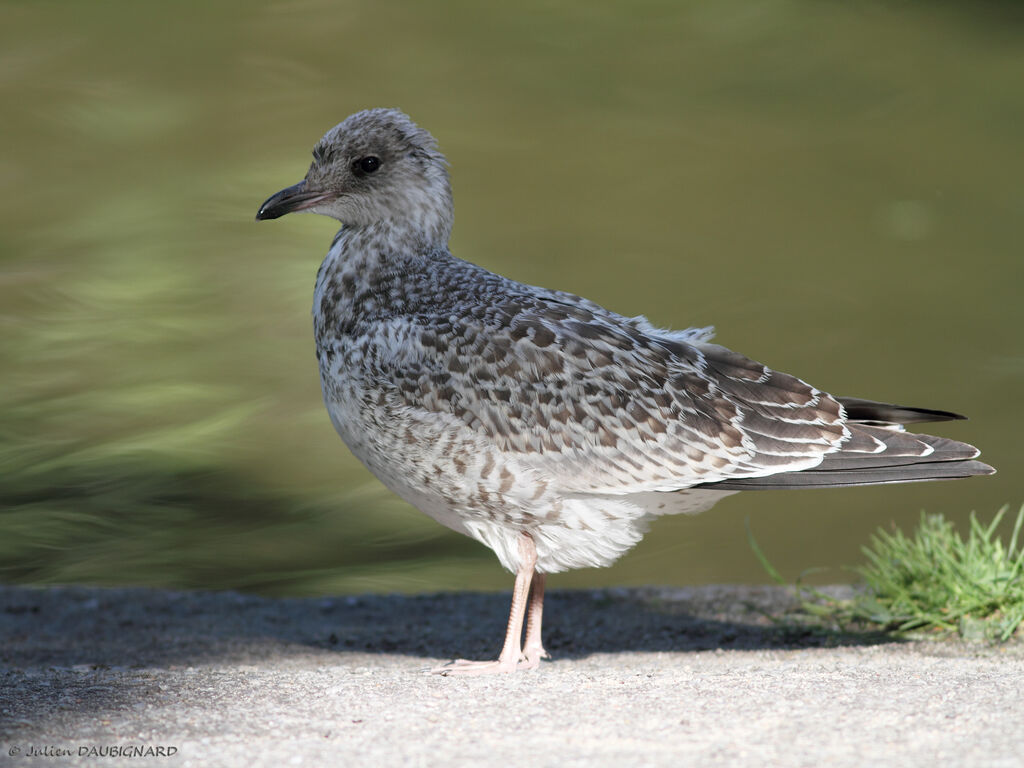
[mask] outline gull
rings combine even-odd
[[[659,330],[644,317],[625,317],[571,293],[526,285],[457,258],[448,249],[454,206],[446,161],[432,136],[397,109],[371,109],[353,114],[322,136],[304,180],[269,197],[258,210],[257,221],[302,211],[330,216],[342,223],[317,274],[312,312],[323,399],[334,427],[353,454],[393,492],[440,523],[485,544],[515,577],[505,641],[496,661],[454,661],[433,670],[442,674],[479,674],[536,668],[547,655],[540,636],[546,574],[582,567],[608,566],[636,544],[658,515],[703,512],[727,494],[749,490],[836,487],[944,479],[994,473],[973,446],[950,439],[907,432],[903,425],[964,418],[950,412],[835,396],[712,342],[713,329]]]

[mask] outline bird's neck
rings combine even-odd
[[[410,294],[438,262],[452,259],[447,249],[447,230],[440,241],[415,227],[398,226],[390,222],[381,222],[363,227],[344,226],[337,234],[318,274],[314,298],[313,312],[317,336],[334,333],[350,333],[360,324],[382,319],[409,310]]]

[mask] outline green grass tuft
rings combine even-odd
[[[986,526],[972,512],[968,534],[963,538],[949,521],[939,515],[922,514],[921,521],[911,537],[896,528],[890,532],[880,528],[863,551],[868,563],[854,569],[865,585],[851,600],[838,600],[799,583],[795,583],[804,611],[842,624],[874,625],[897,634],[935,633],[941,635],[957,634],[968,640],[1007,641],[1024,625],[1024,507],[1018,512],[1007,544],[995,533],[1009,508],[1004,506]],[[783,582],[747,530],[752,549],[773,580]]]

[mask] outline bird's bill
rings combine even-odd
[[[317,190],[307,189],[305,180],[272,195],[261,205],[256,216],[256,220],[264,220],[275,219],[292,212],[307,210],[330,198],[332,194]]]

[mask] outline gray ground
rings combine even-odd
[[[508,676],[465,679],[431,676],[425,671],[448,655],[492,657],[500,643],[508,596],[477,593],[320,599],[266,599],[235,594],[69,588],[43,590],[0,586],[0,765],[290,766],[504,764],[519,766],[665,765],[672,766],[1024,765],[1024,646],[970,646],[959,643],[896,643],[870,636],[827,637],[797,628],[779,629],[763,615],[789,606],[786,594],[774,588],[717,587],[552,593],[547,606],[547,643],[556,659],[535,671]],[[172,757],[120,759],[78,753],[113,746],[176,749]]]

